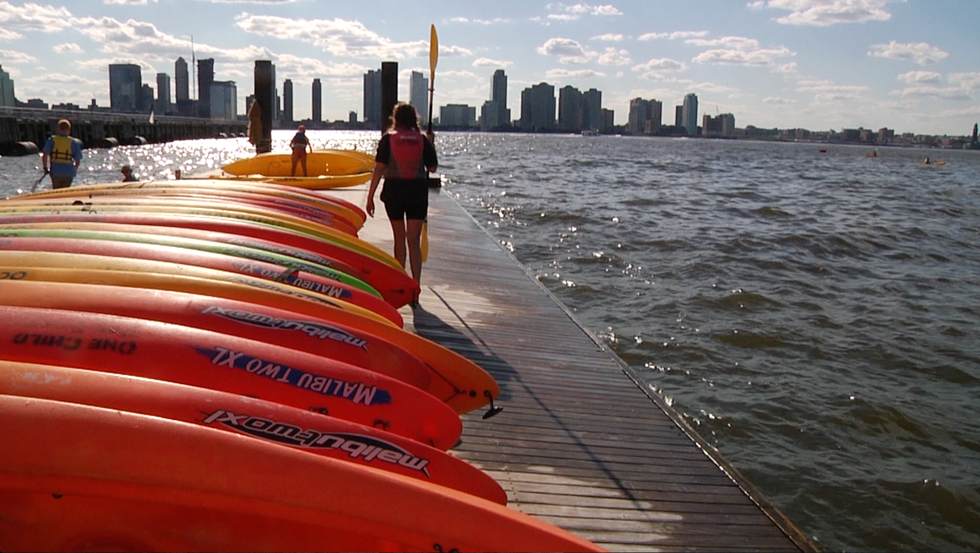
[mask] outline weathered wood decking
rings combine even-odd
[[[446,193],[430,193],[429,258],[423,270],[423,291],[418,310],[403,309],[406,327],[471,359],[492,374],[500,384],[503,413],[485,421],[478,412],[464,416],[464,436],[453,453],[490,473],[507,491],[511,507],[560,526],[612,550],[791,551],[813,548],[778,512],[759,497],[701,441],[676,413],[634,381],[631,370],[585,329]],[[360,236],[390,252],[390,228],[379,205],[379,218],[368,221]],[[363,206],[366,187],[343,190],[338,195]]]

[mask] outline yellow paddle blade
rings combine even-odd
[[[435,26],[432,24],[430,32],[430,51],[429,55],[430,61],[430,80],[431,78],[430,87],[434,81],[434,74],[438,59],[438,38]]]

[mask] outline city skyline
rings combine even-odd
[[[279,86],[287,78],[295,82],[295,120],[312,117],[311,82],[322,79],[323,120],[346,120],[351,110],[363,117],[363,75],[387,60],[399,61],[399,99],[408,100],[411,72],[428,76],[428,25],[437,24],[441,47],[435,84],[437,105],[466,104],[479,108],[491,98],[493,70],[506,69],[511,120],[519,119],[522,90],[539,83],[602,91],[602,105],[615,111],[615,125],[625,125],[633,98],[655,99],[664,103],[664,124],[672,122],[669,106],[682,105],[685,94],[697,93],[700,114],[735,113],[743,126],[825,129],[888,127],[900,132],[964,135],[980,115],[980,68],[975,55],[975,22],[980,20],[980,1],[956,0],[939,4],[917,0],[809,0],[703,1],[693,10],[687,2],[527,3],[503,7],[458,4],[440,0],[424,3],[379,1],[372,10],[355,5],[332,5],[315,17],[308,16],[308,2],[286,0],[270,4],[249,1],[165,0],[83,0],[72,3],[0,3],[0,64],[15,80],[18,100],[41,98],[48,102],[109,105],[108,65],[140,64],[148,82],[159,73],[174,74],[174,60],[215,59],[215,77],[238,84],[238,114],[251,92],[254,59],[270,59],[277,66]],[[173,74],[177,97],[182,83]],[[195,18],[181,17],[193,9]]]

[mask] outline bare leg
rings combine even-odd
[[[301,157],[301,161],[303,172],[304,177],[308,177],[307,168],[307,161],[306,156]],[[295,173],[295,169],[293,172]]]
[[[291,176],[295,176],[296,172],[296,167],[298,159],[298,157],[294,155],[291,159]],[[305,166],[305,159],[304,161],[304,168]]]
[[[404,269],[406,261],[406,230],[404,220],[390,220],[393,233],[394,243],[394,249],[393,254],[395,258]]]
[[[420,279],[422,267],[421,240],[421,236],[424,220],[409,219],[407,222],[407,242],[411,268],[411,273],[414,280],[420,283]]]

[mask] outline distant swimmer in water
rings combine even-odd
[[[926,157],[923,162],[923,164],[931,164],[931,162],[929,157]]]

